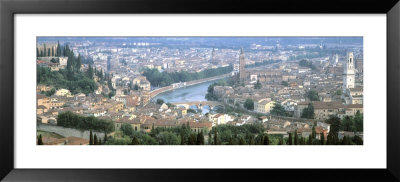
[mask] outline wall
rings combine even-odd
[[[89,139],[90,131],[86,130],[79,130],[70,128],[66,128],[59,126],[42,124],[38,124],[40,125],[37,125],[37,130],[39,130],[49,132],[53,132],[61,135],[65,137],[73,136],[82,138]],[[99,139],[99,136],[102,140],[104,137],[104,132],[94,132],[93,130],[93,135],[96,134]]]

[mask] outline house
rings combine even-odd
[[[49,109],[60,109],[64,106],[65,102],[59,101],[50,101],[49,105]]]
[[[268,121],[268,117],[266,116],[262,116],[258,118],[260,122],[262,122],[263,123]]]
[[[161,112],[164,111],[168,110],[168,105],[165,103],[163,103],[160,107],[159,111]]]
[[[189,126],[192,132],[201,132],[206,133],[206,132],[211,130],[212,126],[213,123],[211,122],[189,122]]]
[[[325,140],[327,140],[327,136],[329,132],[327,131],[329,130],[322,128],[324,127],[318,126],[316,127],[315,128],[316,134],[316,138],[320,140],[321,140],[321,134],[323,134]]]
[[[86,95],[82,93],[77,94],[75,96],[75,100],[78,101],[83,101],[81,102],[85,101],[86,97]]]
[[[276,102],[274,101],[269,100],[271,99],[266,98],[264,99],[260,99],[259,101],[255,102],[254,103],[254,111],[256,112],[263,113],[267,114],[270,113],[270,112],[274,106]]]
[[[151,90],[151,86],[150,82],[145,78],[147,77],[141,76],[134,78],[132,82],[134,85],[138,85],[139,87],[140,88],[141,88],[146,91],[150,91]]]
[[[60,66],[64,67],[67,66],[68,58],[69,57],[59,57],[59,62]]]
[[[140,131],[141,127],[141,123],[139,118],[130,119],[129,117],[123,117],[119,119],[115,121],[115,122],[114,126],[116,131],[121,129],[121,127],[123,124],[127,124],[131,125],[134,131]]]
[[[142,80],[139,85],[139,87],[146,91],[150,91],[151,90],[151,86],[150,82],[146,80]]]
[[[46,95],[38,94],[37,95],[37,106],[43,105],[44,106],[48,109],[49,109],[50,98],[45,96]]]
[[[221,124],[226,124],[225,117],[225,115],[221,113],[217,113],[219,114],[211,115],[210,113],[209,118],[209,119],[213,124],[213,126]]]
[[[169,128],[178,126],[178,121],[175,119],[148,119],[141,125],[141,129],[145,132],[147,133],[150,132],[153,127],[156,128],[158,127]]]
[[[322,120],[324,119],[328,119],[330,115],[335,115],[341,118],[345,116],[353,116],[355,115],[357,111],[363,112],[363,105],[361,104],[350,104],[346,105],[344,104],[340,101],[328,102],[314,101],[310,103],[312,103],[314,108],[315,118],[316,119]],[[301,117],[302,111],[306,108],[307,108],[310,102],[299,102],[295,108],[294,116],[297,117]]]
[[[181,118],[187,115],[187,109],[183,107],[179,107],[181,108],[178,108],[178,117]]]
[[[361,87],[355,87],[357,88],[352,88],[348,89],[350,90],[350,98],[351,104],[363,104],[363,88]]]
[[[124,108],[124,104],[120,102],[115,102],[111,104],[113,104],[113,105],[110,109],[109,107],[109,112],[118,112],[123,110]]]
[[[249,115],[242,115],[240,119],[242,121],[246,122],[250,120],[251,118],[251,116]]]
[[[92,113],[94,117],[97,117],[106,116],[104,115],[108,112],[106,110],[101,108],[99,108],[95,109],[95,110],[90,113]]]
[[[43,85],[37,85],[36,92],[44,92],[49,91],[54,87]]]
[[[59,63],[48,63],[48,67],[49,67],[51,71],[59,71],[60,68]]]
[[[58,96],[70,96],[71,94],[71,92],[69,90],[65,89],[60,89],[56,91],[55,95]]]
[[[37,106],[37,112],[36,110],[37,115],[39,115],[43,113],[48,111],[48,110],[44,105],[41,105]]]

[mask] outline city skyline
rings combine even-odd
[[[363,37],[37,37],[37,86],[38,144],[94,144],[119,145],[123,144],[138,145],[270,145],[346,145],[350,144],[363,145]]]

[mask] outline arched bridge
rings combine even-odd
[[[177,106],[182,106],[186,108],[187,109],[191,108],[189,107],[195,105],[197,108],[202,109],[203,109],[204,106],[209,106],[211,110],[212,109],[216,106],[222,106],[224,105],[220,102],[212,101],[193,101],[189,102],[179,102],[171,103]]]
[[[232,74],[230,73],[222,75],[213,77],[212,77],[196,80],[191,81],[187,82],[183,82],[182,85],[184,86],[181,86],[175,87],[171,85],[169,86],[159,88],[155,90],[150,91],[150,97],[152,98],[156,96],[161,93],[168,91],[169,91],[183,87],[191,86],[193,85],[200,84],[206,82],[220,79],[232,76]]]

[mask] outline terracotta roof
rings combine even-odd
[[[36,108],[39,109],[46,109],[46,107],[42,105],[40,105]]]
[[[146,120],[144,124],[145,125],[152,125],[154,124],[156,126],[175,126],[179,123],[175,120],[170,120],[160,119],[156,120],[154,119],[152,120]]]
[[[37,94],[37,99],[40,99],[49,98],[44,95],[42,94]]]
[[[316,133],[319,134],[323,132],[324,131],[323,127],[320,126],[316,126],[315,129]]]
[[[312,103],[314,107],[314,109],[336,109],[343,108],[344,106],[341,101],[327,102],[317,101],[313,101]],[[298,102],[297,105],[307,105],[311,102]]]
[[[348,105],[344,106],[347,108],[363,108],[363,104],[350,104]]]
[[[136,118],[131,120],[127,117],[124,117],[119,119],[115,122],[117,123],[121,123],[134,124],[140,124],[140,120]]]
[[[189,126],[192,128],[203,128],[205,127],[210,128],[212,127],[212,123],[210,122],[189,122]]]

